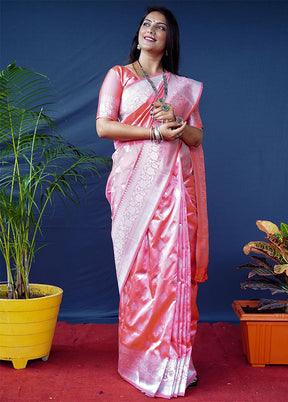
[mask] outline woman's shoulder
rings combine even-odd
[[[116,74],[119,79],[124,86],[126,82],[132,78],[135,77],[135,73],[133,73],[132,65],[124,65],[126,66],[120,65],[116,65],[112,67],[111,67],[109,71],[108,72]]]
[[[117,73],[122,74],[129,72],[132,72],[133,74],[133,70],[132,63],[130,66],[130,64],[128,65],[116,65],[112,67],[111,67],[109,71],[111,71],[111,70]]]
[[[117,74],[121,74],[123,70],[123,66],[119,65],[115,65],[115,66],[110,67],[108,71],[108,73],[113,72]]]
[[[118,71],[122,71],[125,66],[119,65],[114,65],[114,66],[109,69],[111,70]]]

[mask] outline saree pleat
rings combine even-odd
[[[191,200],[196,196],[191,193],[191,173],[188,177],[186,190],[184,181],[180,179],[183,175],[180,154],[160,203],[152,219],[147,232],[120,296],[119,335],[119,372],[121,376],[150,396],[160,396],[166,398],[184,394],[188,383],[197,375],[191,360],[192,344],[196,332],[191,336],[191,292],[197,292],[197,288],[191,283],[191,245],[195,255],[195,239],[189,240],[187,216],[195,219],[196,209]],[[190,215],[188,215],[186,199],[180,195],[186,192],[190,206]],[[189,155],[185,152],[185,162]],[[192,210],[194,206],[194,215]]]

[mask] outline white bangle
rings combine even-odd
[[[161,128],[157,126],[155,127],[151,126],[153,127],[150,127],[150,141],[156,143],[161,143],[164,139],[160,129]]]
[[[160,135],[159,132],[159,128],[157,125],[155,128],[154,134],[155,132],[155,141],[156,143],[161,141]]]
[[[159,133],[161,140],[161,142],[164,141],[164,138],[160,129],[160,127],[158,127]]]
[[[160,143],[163,141],[163,136],[162,134],[159,126],[156,126],[155,129],[155,142]]]
[[[154,128],[152,125],[150,128],[150,141],[153,142],[154,138]]]

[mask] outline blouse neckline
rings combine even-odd
[[[133,76],[139,80],[145,80],[146,78],[144,77],[142,78],[135,74],[135,72],[132,72],[134,71],[126,66],[121,66],[130,72]],[[161,72],[148,76],[151,77],[153,77],[151,78],[164,74]],[[165,75],[166,74],[169,72],[165,71]]]

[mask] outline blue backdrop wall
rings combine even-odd
[[[231,300],[260,295],[239,290],[239,283],[247,274],[234,268],[247,260],[241,249],[247,241],[264,238],[255,225],[256,219],[267,219],[276,222],[287,221],[287,173],[288,59],[287,54],[288,32],[288,3],[284,1],[157,1],[173,10],[179,22],[181,34],[181,58],[180,73],[205,83],[200,106],[201,114],[205,128],[204,148],[206,161],[209,218],[210,224],[210,253],[209,280],[200,286],[198,303],[201,321],[234,321],[235,317],[231,307]],[[76,145],[97,151],[99,155],[111,156],[114,146],[109,140],[99,139],[95,131],[95,116],[100,86],[108,69],[115,64],[125,64],[131,40],[147,5],[147,1],[12,1],[0,2],[1,38],[0,60],[2,69],[15,60],[18,65],[29,67],[47,75],[51,80],[57,92],[57,119],[63,135]],[[82,209],[78,210],[71,206],[69,221],[61,205],[45,217],[44,243],[49,243],[37,256],[32,272],[32,281],[57,285],[65,289],[59,319],[74,322],[113,322],[117,320],[118,294],[110,235],[110,210],[104,194],[108,172],[104,172],[102,177],[89,178],[87,198],[83,197]],[[0,267],[0,282],[5,279],[3,263]]]

